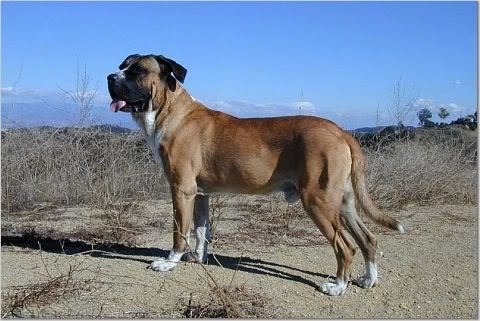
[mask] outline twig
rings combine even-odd
[[[141,232],[142,231],[137,231],[133,230],[120,226],[114,226],[102,224],[101,226],[113,229],[117,229],[132,233],[136,234],[140,234]]]
[[[244,254],[243,250],[242,253],[238,262],[236,266],[235,272],[234,273],[231,279],[229,286],[232,286],[233,281],[236,275],[239,268],[241,262],[243,258],[243,252]]]

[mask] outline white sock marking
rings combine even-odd
[[[173,270],[177,265],[184,253],[185,252],[177,252],[172,249],[169,254],[168,258],[160,258],[156,260],[151,263],[150,268],[155,271],[165,272],[168,271]]]

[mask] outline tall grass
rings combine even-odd
[[[427,131],[418,130],[416,137],[403,139],[384,145],[380,144],[366,150],[368,161],[368,176],[369,188],[376,203],[383,208],[398,209],[411,204],[433,204],[438,203],[461,204],[473,204],[478,202],[477,187],[477,145],[476,134],[458,129],[434,129]]]
[[[1,157],[2,179],[1,189],[2,211],[10,212],[34,208],[42,203],[69,205],[82,204],[101,208],[112,205],[119,201],[155,199],[168,197],[168,188],[159,165],[154,162],[149,149],[140,133],[117,134],[96,128],[54,128],[42,129],[38,128],[2,132]],[[404,139],[367,149],[369,186],[375,201],[383,208],[395,209],[410,204],[429,204],[436,203],[471,204],[477,202],[477,184],[476,137],[467,139],[463,136],[445,131],[430,131],[419,137]]]
[[[42,129],[38,128],[2,132],[1,157],[2,179],[2,211],[12,211],[33,208],[40,203],[48,203],[68,205],[86,204],[101,208],[122,200],[160,198],[166,191],[165,181],[158,165],[153,160],[141,134],[136,132],[128,134],[115,134],[92,128],[84,128]]]

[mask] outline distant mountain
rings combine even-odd
[[[25,128],[46,126],[59,127],[75,127],[80,117],[78,109],[73,106],[64,104],[57,106],[44,102],[28,103],[7,103],[1,102],[1,126],[2,130],[13,128]],[[118,133],[125,133],[138,128],[128,113],[116,113],[110,112],[108,106],[93,106],[91,113],[95,124],[103,124],[98,126],[102,130]],[[275,116],[281,112],[270,105],[265,108],[246,103],[228,103],[221,105],[217,102],[217,109],[229,112],[236,111],[236,116],[243,117],[250,117],[254,116],[258,117]],[[348,131],[351,133],[360,134],[373,134],[386,129],[389,130],[397,126],[378,126],[374,127],[363,127]],[[415,128],[407,125],[404,129],[411,130]],[[279,106],[280,110],[285,111],[286,106]]]
[[[124,134],[129,134],[133,132],[140,132],[140,129],[135,129],[125,128],[120,126],[114,125],[104,124],[102,125],[96,125],[83,127],[59,126],[38,126],[24,127],[6,128],[2,128],[2,133],[15,132],[27,132],[32,130],[44,132],[57,132],[68,133],[72,131],[74,132],[79,130],[87,132],[103,133]]]
[[[60,127],[76,126],[80,118],[79,110],[74,106],[66,104],[55,105],[48,103],[41,102],[27,103],[16,102],[15,104],[2,102],[1,105],[1,125],[2,129],[14,128],[47,126]],[[110,111],[109,106],[92,106],[91,117],[96,124],[111,124],[111,126],[115,126],[132,129],[137,128],[136,124],[132,120],[130,115],[126,113],[114,113]]]
[[[359,134],[373,134],[378,133],[385,130],[394,131],[400,128],[397,126],[377,126],[375,127],[366,127],[358,128],[353,130],[349,130],[350,133]],[[415,127],[411,126],[405,126],[401,129],[404,131],[410,131],[415,130]]]
[[[377,126],[375,127],[365,127],[359,128],[352,130],[350,130],[350,132],[359,133],[375,133],[380,131],[386,127],[387,126]]]
[[[116,125],[106,124],[102,124],[104,125],[96,125],[88,127],[94,130],[97,130],[101,132],[107,132],[117,134],[128,134],[132,132],[133,131],[137,131],[130,128],[127,128]]]

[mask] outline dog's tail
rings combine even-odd
[[[367,216],[373,220],[377,224],[384,226],[393,230],[397,230],[404,234],[404,229],[401,223],[394,219],[388,216],[380,210],[376,206],[371,199],[366,184],[366,173],[365,158],[358,142],[351,135],[347,134],[347,142],[350,148],[352,160],[351,177],[354,192],[357,200],[360,206]]]

